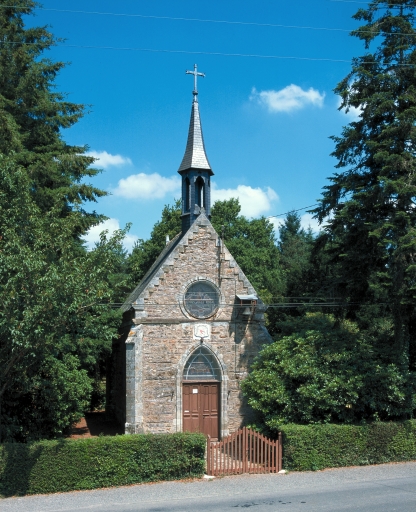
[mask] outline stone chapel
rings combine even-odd
[[[231,433],[250,421],[252,413],[240,390],[240,383],[247,375],[250,365],[262,345],[272,341],[264,325],[265,306],[210,222],[211,178],[213,174],[205,149],[200,118],[196,77],[201,75],[195,65],[194,72],[194,90],[188,137],[184,156],[178,170],[182,180],[182,231],[173,240],[169,241],[153,265],[123,305],[124,319],[120,338],[113,343],[112,371],[110,376],[109,409],[125,427],[125,433],[163,433],[187,431],[199,431],[218,439]]]

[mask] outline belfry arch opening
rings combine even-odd
[[[196,204],[201,207],[205,207],[205,202],[204,198],[205,194],[205,183],[202,177],[200,176],[196,179],[195,184],[195,204]]]
[[[188,177],[186,177],[185,182],[185,210],[188,211],[190,210],[191,204],[191,185],[190,181]]]

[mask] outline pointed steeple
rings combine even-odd
[[[194,95],[194,99],[192,105],[191,115],[189,127],[188,136],[185,153],[178,171],[180,173],[188,169],[200,169],[209,170],[212,176],[213,173],[206,154],[204,142],[201,125],[197,95]]]
[[[202,211],[210,218],[210,177],[214,174],[209,163],[206,153],[205,148],[202,131],[199,110],[197,84],[197,77],[206,75],[197,71],[197,66],[195,63],[193,71],[188,71],[185,73],[194,75],[194,82],[193,99],[187,143],[185,153],[180,166],[178,172],[182,177],[182,233],[185,233],[197,218]]]

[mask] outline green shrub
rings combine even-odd
[[[150,434],[93,438],[77,440],[42,441],[28,444],[13,443],[0,445],[0,495],[4,496],[49,493],[133,484],[143,482],[178,479],[194,476],[202,476],[204,469],[205,437],[201,434],[178,433],[154,435]]]
[[[289,424],[282,427],[283,439],[283,468],[291,470],[317,470],[325,468],[416,460],[416,420],[411,420],[403,422],[377,422],[362,426],[329,424],[299,425]]]
[[[258,413],[257,425],[267,434],[278,431],[286,423],[306,424],[325,423],[355,424],[363,420],[367,422],[397,420],[412,412],[408,407],[408,398],[412,393],[416,375],[402,370],[402,366],[391,363],[392,327],[389,322],[378,322],[372,332],[360,330],[356,324],[348,320],[338,321],[334,316],[320,313],[308,313],[300,318],[294,318],[281,324],[281,337],[273,343],[264,347],[250,369],[250,373],[241,386],[250,406]]]

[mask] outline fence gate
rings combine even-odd
[[[212,441],[208,435],[207,446],[207,474],[213,476],[247,473],[276,473],[282,469],[282,436],[280,432],[276,441],[271,440],[255,431],[245,427],[219,441]]]

